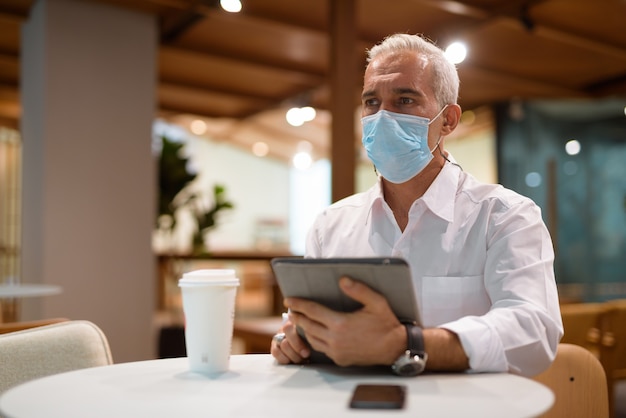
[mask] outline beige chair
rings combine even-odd
[[[599,345],[601,336],[600,325],[600,319],[605,309],[604,303],[574,303],[572,304],[564,304],[560,307],[564,330],[564,335],[560,343],[566,343],[579,345],[589,350],[597,357],[599,357]]]
[[[552,408],[541,417],[545,418],[605,418],[609,417],[609,409],[607,385],[606,377],[602,365],[596,357],[586,349],[578,345],[562,343],[559,345],[556,358],[550,368],[533,378],[551,389],[555,396],[555,402]]]
[[[0,394],[12,387],[29,380],[54,374],[78,369],[112,364],[112,358],[108,342],[103,332],[94,324],[88,321],[80,320],[72,320],[0,335]]]
[[[618,299],[605,302],[604,305],[605,309],[600,319],[600,328],[601,332],[600,347],[600,360],[604,368],[607,377],[609,396],[609,401],[611,416],[615,416],[615,402],[614,398],[615,394],[615,386],[618,381],[626,378],[626,299]]]

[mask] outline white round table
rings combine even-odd
[[[7,391],[0,398],[0,413],[13,418],[60,417],[186,417],[236,417],[301,418],[314,417],[339,418],[357,415],[383,417],[445,417],[517,418],[538,416],[550,408],[554,400],[552,392],[546,387],[530,379],[510,374],[426,374],[413,378],[401,378],[393,375],[386,369],[345,369],[332,366],[292,365],[277,365],[270,355],[236,355],[231,358],[230,371],[221,374],[203,375],[189,372],[187,358],[181,358],[125,363],[64,373],[28,382]],[[389,383],[406,385],[408,394],[405,409],[368,411],[349,409],[348,403],[353,390],[358,383]]]
[[[32,284],[0,284],[0,298],[16,298],[40,296],[54,295],[55,294],[61,293],[61,287],[56,285]]]

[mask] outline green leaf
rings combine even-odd
[[[174,220],[173,228],[175,224],[174,213],[178,207],[174,205],[174,200],[179,193],[191,182],[196,178],[196,174],[192,174],[187,171],[188,158],[181,157],[181,151],[184,145],[170,140],[162,135],[162,149],[158,164],[159,197],[158,200],[158,215],[170,215]]]

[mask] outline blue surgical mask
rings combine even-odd
[[[393,183],[403,183],[414,177],[424,169],[433,158],[432,151],[437,148],[438,144],[431,151],[428,147],[428,126],[443,113],[444,108],[431,120],[426,118],[413,115],[397,113],[381,110],[374,114],[362,118],[362,126],[363,130],[362,143],[367,152],[368,156],[380,174],[387,180]]]

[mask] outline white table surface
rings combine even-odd
[[[41,284],[11,283],[2,283],[0,286],[0,322],[15,322],[19,321],[19,300],[28,297],[38,297],[54,295],[62,292],[61,286]]]
[[[12,298],[35,297],[53,295],[61,293],[62,290],[60,286],[40,284],[26,284],[18,283],[16,284],[0,284],[0,298]]]
[[[277,365],[270,355],[236,355],[231,358],[230,371],[221,374],[203,375],[189,372],[187,358],[144,361],[74,371],[47,377],[22,384],[7,391],[0,398],[0,413],[13,418],[30,417],[169,417],[236,417],[301,418],[312,417],[333,418],[353,416],[451,417],[510,418],[537,416],[549,409],[554,399],[552,392],[546,387],[532,380],[509,374],[426,374],[413,378],[396,377],[385,370],[342,369],[331,366]],[[358,383],[383,383],[406,384],[408,388],[406,407],[402,410],[355,410],[348,407],[351,392]]]

